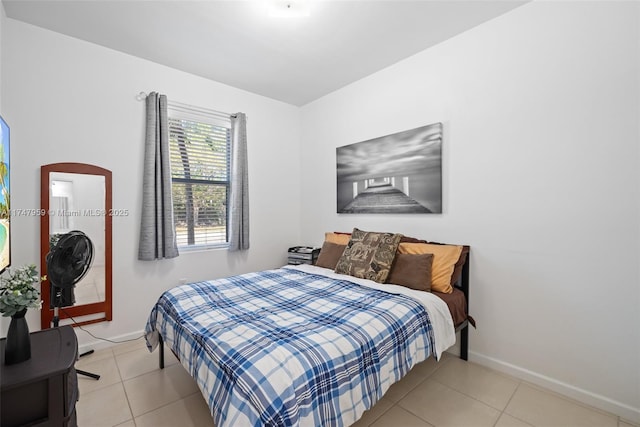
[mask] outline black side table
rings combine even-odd
[[[77,339],[72,326],[64,326],[57,328],[47,329],[30,334],[31,340],[31,358],[24,362],[8,366],[4,364],[4,352],[6,339],[0,340],[0,382],[1,386],[0,409],[0,426],[9,427],[28,425],[33,426],[68,426],[73,427],[77,426],[75,407],[79,395],[76,372],[74,366],[78,356]]]
[[[308,246],[296,246],[288,248],[288,264],[293,265],[305,264],[309,264],[314,265],[320,252],[321,248],[315,248]]]

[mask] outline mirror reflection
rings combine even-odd
[[[94,245],[94,258],[91,267],[83,279],[77,283],[74,292],[75,304],[86,304],[104,301],[105,297],[105,181],[104,176],[73,173],[50,172],[50,209],[50,247],[54,245],[61,236],[73,230],[78,230],[84,232]]]
[[[40,272],[45,277],[41,289],[43,304],[41,312],[41,328],[49,328],[58,316],[62,324],[70,324],[76,326],[112,320],[112,174],[110,170],[94,165],[79,163],[55,163],[41,166],[41,192],[40,203],[43,214],[40,219]],[[64,236],[69,237],[74,230],[91,240],[93,251],[93,259],[87,271],[80,281],[56,294],[47,276],[47,258],[55,244]],[[58,264],[56,274],[70,270]],[[73,262],[73,258],[58,258],[66,262]]]

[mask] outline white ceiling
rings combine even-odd
[[[303,105],[519,6],[526,2],[515,0],[455,0],[389,1],[309,0],[309,16],[294,18],[273,17],[268,15],[265,0],[217,1],[65,0],[2,0],[8,17],[91,42],[291,104]]]

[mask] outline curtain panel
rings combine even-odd
[[[246,116],[243,112],[231,116],[232,147],[231,168],[231,183],[229,229],[229,251],[236,251],[245,250],[249,249],[249,213],[248,180],[247,144],[246,121]]]
[[[167,111],[167,96],[152,92],[146,97],[146,130],[141,221],[138,260],[157,260],[167,258],[173,258],[179,255],[177,245],[173,214],[168,128]]]

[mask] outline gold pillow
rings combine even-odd
[[[345,274],[360,278],[372,280],[379,283],[384,283],[387,278],[396,254],[397,248],[402,234],[367,232],[354,228],[353,232],[347,245],[335,268],[335,273]]]
[[[342,232],[325,232],[325,240],[329,239],[328,241],[339,244],[347,244],[350,237],[352,233]],[[429,243],[428,241],[407,236],[402,235],[400,242],[403,243]],[[345,236],[349,236],[346,239]]]
[[[351,234],[341,233],[326,232],[325,235],[325,241],[328,242],[340,245],[347,245],[349,242],[351,238]]]
[[[460,257],[463,247],[458,245],[441,245],[421,243],[399,243],[398,250],[398,254],[421,254],[430,253],[434,255],[432,265],[431,274],[431,290],[444,293],[452,293],[453,289],[451,282],[455,267]]]

